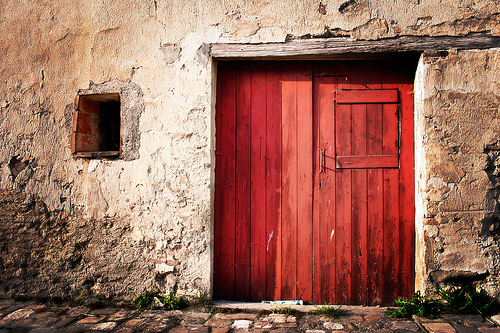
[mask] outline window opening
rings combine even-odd
[[[72,151],[75,156],[92,158],[101,157],[118,157],[121,151],[120,122],[120,111],[121,107],[120,94],[115,93],[109,94],[101,94],[81,95],[77,96],[76,107],[73,119]]]

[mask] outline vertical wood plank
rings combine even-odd
[[[265,292],[266,278],[265,252],[266,246],[266,186],[266,109],[267,105],[266,96],[266,76],[264,64],[260,63],[252,63],[251,95],[250,135],[251,145],[250,151],[251,157],[250,163],[251,197],[251,238],[250,247],[251,259],[250,264],[251,286],[250,300],[255,301],[262,300]]]
[[[414,236],[415,232],[414,217],[415,215],[414,192],[415,181],[414,176],[414,115],[412,75],[405,74],[409,71],[405,70],[401,67],[409,65],[403,62],[398,65],[398,88],[400,96],[400,112],[401,134],[400,159],[400,187],[399,191],[400,199],[400,228],[401,232],[400,243],[400,280],[398,297],[404,297],[409,298],[414,292],[414,283],[415,243]]]
[[[297,125],[297,182],[297,201],[298,206],[297,213],[297,289],[296,299],[311,300],[312,296],[313,266],[312,267],[313,248],[312,239],[313,219],[312,209],[313,200],[312,196],[313,186],[313,166],[312,162],[313,154],[312,150],[313,146],[312,89],[312,66],[310,62],[301,62],[297,67],[298,71],[296,87],[296,91],[297,107],[296,111]]]
[[[335,221],[336,225],[335,230],[336,258],[336,292],[335,303],[346,304],[350,301],[351,297],[351,217],[351,208],[352,190],[351,175],[352,171],[349,169],[336,169],[336,212]],[[336,109],[335,121],[336,133],[336,156],[352,154],[352,113],[351,105],[337,104]],[[350,83],[350,63],[346,62],[339,62],[336,67],[336,75],[347,78],[338,80],[338,89],[346,89]]]
[[[215,113],[216,131],[215,153],[216,157],[215,178],[214,229],[214,264],[213,283],[214,287],[213,292],[215,298],[221,297],[220,280],[221,276],[220,272],[221,266],[221,248],[222,242],[220,238],[222,234],[221,222],[222,214],[221,204],[222,202],[221,197],[222,183],[221,185],[222,175],[222,166],[220,162],[221,158],[221,154],[223,147],[221,139],[220,130],[222,127],[222,94],[217,93],[216,98],[216,109]],[[227,71],[225,70],[225,66],[218,66],[217,79],[217,89],[223,89],[223,84]]]
[[[298,199],[297,195],[298,187],[298,178],[297,161],[298,157],[297,146],[297,75],[295,69],[295,63],[288,63],[283,66],[282,81],[282,154],[283,158],[282,175],[282,226],[281,228],[282,274],[281,299],[295,299],[297,288],[297,215]]]
[[[367,179],[368,191],[367,195],[368,215],[368,269],[367,283],[368,303],[369,305],[381,304],[383,292],[383,250],[384,246],[383,229],[383,170],[377,169],[371,169],[367,171]],[[380,105],[370,103],[367,107],[367,154],[374,155],[381,155],[383,149],[382,126],[382,109]],[[370,70],[367,74],[367,87],[370,89],[381,89],[382,72],[379,65],[375,62],[369,62],[367,65]]]
[[[367,186],[367,169],[354,169],[352,172],[352,211],[351,226],[352,238],[352,250],[351,254],[352,268],[351,273],[352,285],[351,304],[367,304],[367,227],[367,195],[368,191]],[[367,104],[352,104],[352,155],[367,155]],[[356,61],[351,68],[351,89],[362,90],[366,89],[366,63],[361,61]]]
[[[315,173],[314,188],[314,224],[313,228],[314,240],[314,281],[313,286],[314,294],[313,301],[320,304],[334,302],[336,286],[335,229],[335,140],[334,104],[336,81],[335,76],[323,76],[327,74],[335,74],[335,63],[320,61],[315,64],[313,93],[314,99],[314,156],[313,160]],[[320,154],[324,150],[324,169],[320,164]]]
[[[400,236],[399,219],[399,169],[385,169],[384,172],[384,293],[383,304],[391,304],[397,296],[398,288],[393,287],[400,283],[399,278],[399,240]],[[383,154],[399,154],[398,107],[396,104],[383,104]],[[382,84],[382,89],[397,89],[397,77],[396,68],[393,62],[383,61],[383,67],[389,69],[384,74]]]
[[[219,162],[217,166],[219,178],[218,180],[220,192],[219,196],[220,214],[218,226],[216,229],[216,235],[220,253],[218,259],[220,267],[219,270],[219,297],[230,299],[234,299],[235,281],[235,261],[236,245],[235,241],[236,233],[235,227],[236,209],[235,205],[236,187],[236,174],[235,170],[236,166],[236,131],[237,105],[236,101],[237,93],[236,89],[237,83],[237,78],[234,63],[225,63],[221,65],[221,72],[219,75],[219,91],[224,91],[224,95],[220,102],[220,124],[219,131],[217,131],[219,148],[217,153]]]
[[[267,153],[266,166],[266,200],[267,204],[266,219],[266,293],[265,299],[268,300],[280,299],[281,283],[281,259],[278,255],[279,246],[281,215],[281,105],[281,69],[279,65],[275,63],[271,63],[267,65],[267,115],[266,122],[267,126],[266,149]]]
[[[237,143],[236,164],[236,228],[236,237],[237,235],[235,266],[236,270],[235,279],[237,285],[235,289],[235,300],[246,300],[250,299],[250,245],[251,212],[250,183],[251,171],[250,122],[251,100],[251,70],[249,64],[239,64],[237,87],[237,130],[236,139]]]

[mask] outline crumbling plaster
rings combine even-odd
[[[473,1],[401,0],[350,0],[302,1],[170,1],[164,0],[122,1],[94,0],[50,1],[4,0],[0,9],[0,52],[2,60],[0,64],[0,188],[6,213],[0,234],[11,233],[4,241],[0,257],[1,293],[25,292],[51,294],[65,288],[86,288],[104,295],[131,295],[145,288],[155,287],[190,293],[211,288],[214,148],[214,101],[216,65],[209,56],[209,43],[248,43],[282,42],[287,39],[329,36],[349,36],[360,39],[388,38],[398,35],[462,35],[472,31],[485,31],[499,36],[500,4],[495,0]],[[485,186],[495,188],[484,168],[489,161],[479,144],[466,148],[462,143],[468,136],[447,137],[429,130],[434,123],[421,121],[435,108],[448,108],[450,112],[437,114],[446,133],[455,133],[446,117],[456,110],[470,110],[459,117],[470,127],[471,108],[459,106],[480,103],[491,114],[499,86],[487,77],[495,73],[491,66],[498,66],[497,53],[465,52],[454,57],[470,57],[471,63],[445,58],[420,65],[422,117],[416,122],[420,125],[422,160],[435,159],[447,168],[422,163],[417,204],[422,203],[421,219],[452,216],[468,218],[480,227],[477,215],[492,210],[493,200],[471,196],[452,201],[454,190],[459,196],[467,189],[480,191]],[[145,109],[139,117],[140,145],[137,159],[131,161],[75,158],[69,153],[73,100],[78,90],[113,80],[134,82],[142,90]],[[448,252],[436,253],[422,246],[430,265],[446,259]],[[490,131],[477,139],[486,142],[496,133],[491,117],[483,121]],[[492,57],[483,75],[475,75],[485,63],[473,59],[486,54]],[[450,243],[443,234],[441,244],[432,236],[419,236],[431,246]],[[419,200],[420,193],[445,199],[440,205],[427,198]],[[489,269],[484,260],[474,264],[478,271]],[[17,239],[25,240],[23,246],[9,246]],[[476,239],[474,243],[482,252],[486,247]],[[450,95],[450,91],[466,95],[463,99]],[[13,253],[19,253],[23,260],[11,260]],[[456,156],[455,147],[469,150]],[[21,171],[14,176],[12,165],[18,165]],[[429,273],[424,263],[422,279]],[[439,68],[450,75],[437,75]],[[40,256],[29,256],[36,248]],[[430,233],[427,225],[420,231]]]
[[[416,132],[417,218],[417,264],[417,286],[424,290],[431,287],[433,283],[459,278],[481,280],[484,288],[494,295],[499,295],[500,226],[499,221],[498,191],[499,179],[498,166],[500,127],[499,109],[500,99],[500,82],[497,74],[500,69],[500,53],[496,50],[484,51],[452,51],[444,57],[422,57],[416,79]]]

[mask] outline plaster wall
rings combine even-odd
[[[49,295],[82,288],[106,296],[130,296],[143,290],[156,288],[190,294],[211,288],[214,148],[214,101],[216,64],[209,56],[209,43],[252,43],[283,42],[288,38],[347,36],[359,39],[374,39],[405,35],[462,35],[471,32],[486,32],[499,36],[500,4],[495,0],[471,1],[406,0],[248,1],[87,0],[51,1],[4,0],[0,9],[0,137],[0,204],[4,213],[0,218],[0,294],[25,293]],[[494,168],[496,159],[484,151],[484,144],[493,144],[496,131],[494,110],[498,105],[498,82],[491,79],[499,65],[498,52],[455,52],[444,58],[423,60],[419,68],[418,131],[417,144],[422,161],[418,170],[419,189],[417,193],[419,240],[426,240],[417,248],[427,259],[422,263],[420,285],[425,288],[430,271],[467,270],[495,272],[486,254],[498,261],[497,237],[477,234],[487,213],[496,214]],[[73,102],[78,90],[109,82],[132,82],[140,91],[135,102],[145,106],[139,117],[139,142],[135,160],[121,160],[74,158],[70,151]],[[451,239],[455,217],[466,226],[468,241]],[[452,255],[471,248],[483,257],[453,263]],[[455,135],[455,115],[471,129],[465,134]],[[437,118],[444,131],[432,130]],[[466,148],[472,134],[479,141]],[[486,113],[475,114],[477,102]],[[478,125],[488,127],[486,137]],[[476,118],[478,127],[468,122]],[[427,118],[437,112],[433,122]]]

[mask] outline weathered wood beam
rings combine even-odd
[[[290,40],[280,43],[240,44],[235,43],[219,44],[211,44],[210,52],[212,57],[218,59],[255,58],[328,57],[343,55],[395,53],[410,52],[423,52],[427,50],[470,49],[484,49],[500,47],[500,37],[482,33],[472,33],[464,36],[405,36],[376,40],[356,40],[349,38],[325,38]]]

